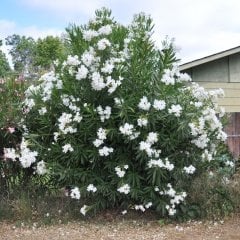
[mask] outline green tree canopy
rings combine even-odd
[[[11,70],[10,67],[9,63],[4,52],[1,49],[0,51],[0,77],[2,77],[6,76],[7,73]],[[2,45],[2,40],[0,40],[0,48]]]
[[[11,46],[11,50],[9,52],[12,57],[14,68],[15,71],[23,73],[28,73],[32,70],[34,54],[35,44],[36,46],[35,40],[31,37],[22,36],[15,34],[12,35],[7,37],[6,40],[6,45]]]
[[[62,40],[58,37],[51,36],[47,36],[47,37],[42,39],[40,38],[37,40],[36,45],[35,53],[34,64],[37,66],[39,66],[45,69],[49,69],[52,65],[54,60],[58,59],[62,59],[64,55],[64,44]]]

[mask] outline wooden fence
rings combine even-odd
[[[228,126],[225,128],[225,132],[226,132],[228,136],[227,140],[227,144],[231,153],[232,153],[235,158],[239,158],[240,154],[240,113],[238,112],[239,113],[235,112],[237,113],[232,113],[230,118]]]

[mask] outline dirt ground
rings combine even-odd
[[[107,222],[96,221],[90,222],[75,222],[44,227],[35,227],[34,224],[30,227],[22,226],[17,228],[14,224],[4,223],[0,223],[0,239],[3,240],[51,240],[90,240],[94,239],[101,240],[142,240],[144,239],[151,240],[212,240],[216,239],[223,240],[240,240],[240,216],[235,216],[219,221],[192,221],[187,223],[162,225],[157,221],[148,221],[143,222],[136,220],[128,220],[124,219]]]

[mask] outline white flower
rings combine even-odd
[[[126,172],[125,170],[118,166],[116,168],[115,166],[115,171],[119,178],[125,177],[124,176]]]
[[[101,140],[105,140],[106,138],[106,130],[102,128],[99,128],[97,134],[98,138]]]
[[[206,160],[210,162],[213,158],[213,153],[209,152],[206,148],[202,154],[202,156],[201,156],[203,160]]]
[[[17,154],[15,149],[13,148],[4,148],[4,158],[11,159],[14,161],[16,161],[16,158],[20,157],[19,156],[19,154]]]
[[[177,80],[179,82],[191,82],[192,80],[190,76],[186,73],[180,73],[180,74]]]
[[[147,137],[147,140],[146,141],[152,145],[153,144],[157,142],[158,140],[158,134],[153,132],[150,132]]]
[[[127,195],[130,191],[130,187],[129,184],[125,184],[123,185],[117,189],[118,192],[123,193]]]
[[[104,143],[104,141],[100,139],[97,139],[93,141],[93,145],[98,148],[98,147]]]
[[[36,162],[36,157],[38,156],[38,152],[34,151],[32,151],[27,147],[27,143],[23,137],[20,147],[20,155],[19,160],[23,168],[25,168],[30,167],[32,163]]]
[[[78,187],[76,187],[72,189],[71,190],[70,194],[71,198],[76,199],[80,199],[80,197],[81,195]]]
[[[145,204],[145,208],[147,209],[151,207],[152,206],[152,202],[147,202],[149,203]]]
[[[93,142],[94,146],[97,147],[98,147],[103,144],[105,139],[106,139],[106,130],[102,128],[99,128],[97,132],[98,139],[97,139],[94,141]]]
[[[148,122],[148,119],[146,118],[140,118],[136,121],[138,122],[138,126],[143,127],[143,126],[147,126]]]
[[[141,141],[139,144],[139,148],[141,151],[145,151],[149,157],[150,156],[151,156],[153,152],[153,148],[152,150],[151,145],[149,142]]]
[[[104,73],[106,73],[111,74],[114,68],[114,64],[110,62],[106,62],[102,68],[101,67],[101,72]]]
[[[60,134],[57,132],[55,132],[53,134],[54,136],[54,140],[56,143]]]
[[[74,151],[72,150],[74,150],[70,144],[64,144],[66,145],[62,146],[62,149],[63,153],[72,152]]]
[[[135,210],[142,210],[140,211],[145,212],[145,209],[143,205],[136,205],[134,206]]]
[[[127,170],[129,167],[128,165],[124,165],[123,168]]]
[[[166,157],[165,162],[165,164],[161,159],[155,160],[156,159],[151,159],[148,163],[148,167],[150,168],[155,167],[164,168],[170,171],[172,171],[174,169],[174,165],[170,163],[168,159]]]
[[[225,165],[233,168],[234,166],[234,162],[232,161],[227,160],[225,163]]]
[[[76,66],[80,64],[80,62],[77,55],[73,56],[70,56],[70,54],[67,58],[66,64],[72,66]]]
[[[101,75],[97,72],[94,72],[92,75],[92,80],[91,85],[94,90],[99,91],[106,87],[106,84],[105,84],[103,79]]]
[[[89,29],[91,30],[85,30],[82,32],[83,36],[83,39],[87,41],[91,41],[91,39],[98,36],[98,33],[96,31]]]
[[[132,140],[136,139],[140,134],[140,132],[134,132],[130,137],[129,135],[129,139]]]
[[[43,107],[38,111],[40,115],[44,115],[47,111],[46,107]]]
[[[120,131],[123,135],[129,136],[133,134],[134,126],[132,124],[126,123],[122,126],[121,125],[119,129]]]
[[[100,34],[104,35],[108,35],[111,34],[112,30],[112,29],[111,25],[107,24],[109,25],[101,26],[103,27],[99,28],[98,32],[99,36]]]
[[[72,116],[72,114],[65,113],[61,113],[63,114],[59,117],[58,122],[59,122],[58,126],[61,131],[63,134],[67,134],[67,133],[71,132],[71,130],[73,129],[69,128],[69,124],[73,121]]]
[[[227,138],[227,134],[223,131],[220,130],[217,135],[217,139],[221,140],[221,141],[225,142]]]
[[[108,76],[107,78],[107,82],[106,85],[108,88],[108,93],[111,94],[117,89],[117,87],[121,85],[122,78],[120,77],[119,76],[119,80],[115,80],[110,77],[112,76]]]
[[[114,100],[115,104],[119,107],[123,105],[122,104],[124,103],[124,100],[119,98],[114,98]]]
[[[176,117],[179,117],[180,116],[182,111],[182,107],[178,104],[176,105],[171,105],[171,106],[170,110],[169,108],[168,111],[171,115],[172,112]]]
[[[191,165],[187,167],[186,166],[182,169],[188,174],[193,174],[196,170],[196,168],[192,165]]]
[[[63,85],[63,84],[62,80],[57,80],[56,83],[56,88],[58,89],[62,89]]]
[[[203,103],[200,101],[196,102],[194,104],[195,107],[199,108],[203,106]]]
[[[35,101],[34,100],[30,98],[26,98],[24,101],[24,105],[26,108],[26,110],[24,111],[29,112],[35,105]]]
[[[203,149],[207,147],[207,144],[210,140],[207,135],[208,134],[203,134],[201,135],[196,139],[192,140],[191,139],[191,143],[195,144],[198,148]]]
[[[82,54],[81,59],[84,64],[88,67],[93,64],[93,63],[95,60],[95,52],[91,50],[90,51],[86,51]]]
[[[104,110],[101,105],[97,107],[97,111],[100,117],[101,122],[103,122],[108,119],[110,118],[111,114],[111,108],[110,106],[106,106]]]
[[[38,161],[36,168],[36,170],[37,174],[42,175],[46,174],[47,172],[47,170],[45,162],[43,160],[39,162]]]
[[[78,80],[85,79],[86,78],[88,73],[88,69],[83,65],[81,65],[80,68],[79,67],[76,75],[76,79]]]
[[[169,208],[168,210],[169,216],[172,216],[176,214],[176,209],[173,208]]]
[[[73,119],[73,121],[78,122],[76,123],[80,123],[81,122],[83,117],[79,115],[81,114],[78,112],[77,112]]]
[[[163,100],[157,100],[155,99],[153,103],[153,108],[157,110],[161,110],[165,109],[166,105],[166,102]]]
[[[107,49],[105,48],[111,46],[111,44],[108,39],[104,38],[100,40],[99,40],[97,44],[98,50],[102,50]]]
[[[122,214],[123,215],[127,214],[127,210],[124,210],[121,212]]]
[[[88,206],[86,205],[85,205],[80,209],[80,213],[84,215],[85,216],[88,210]]]
[[[161,82],[165,83],[167,85],[174,85],[175,84],[175,80],[174,77],[169,76],[166,74],[164,74],[161,80]]]
[[[96,192],[97,190],[97,189],[93,184],[89,184],[87,188],[87,191],[90,192]]]
[[[169,189],[164,191],[164,195],[165,194],[171,197],[175,197],[176,193],[176,191],[175,191],[170,183],[168,183],[167,186]]]
[[[150,109],[151,105],[151,104],[148,100],[146,96],[143,96],[140,100],[139,104],[138,105],[139,108],[143,110],[148,111]]]
[[[107,156],[111,153],[113,152],[113,148],[110,148],[105,146],[101,149],[99,149],[99,155],[102,156]]]

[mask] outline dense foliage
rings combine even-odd
[[[151,38],[153,26],[151,18],[143,14],[136,15],[131,25],[126,27],[119,24],[111,17],[110,11],[103,9],[96,12],[96,17],[87,24],[79,27],[74,25],[67,29],[71,54],[63,61],[56,61],[55,70],[42,76],[37,86],[29,86],[23,108],[25,115],[22,125],[24,130],[22,142],[18,148],[5,148],[5,158],[14,160],[21,164],[23,168],[32,168],[36,174],[48,176],[52,184],[60,188],[66,186],[70,197],[78,199],[82,205],[81,212],[84,214],[91,209],[96,210],[119,206],[124,214],[128,208],[143,211],[150,208],[163,214],[172,216],[181,213],[181,206],[187,204],[188,191],[194,178],[216,166],[214,157],[218,143],[226,140],[226,135],[222,130],[222,111],[215,102],[217,96],[222,94],[221,90],[208,92],[196,84],[190,83],[190,77],[179,72],[173,44],[165,41],[161,50],[157,48]]]

